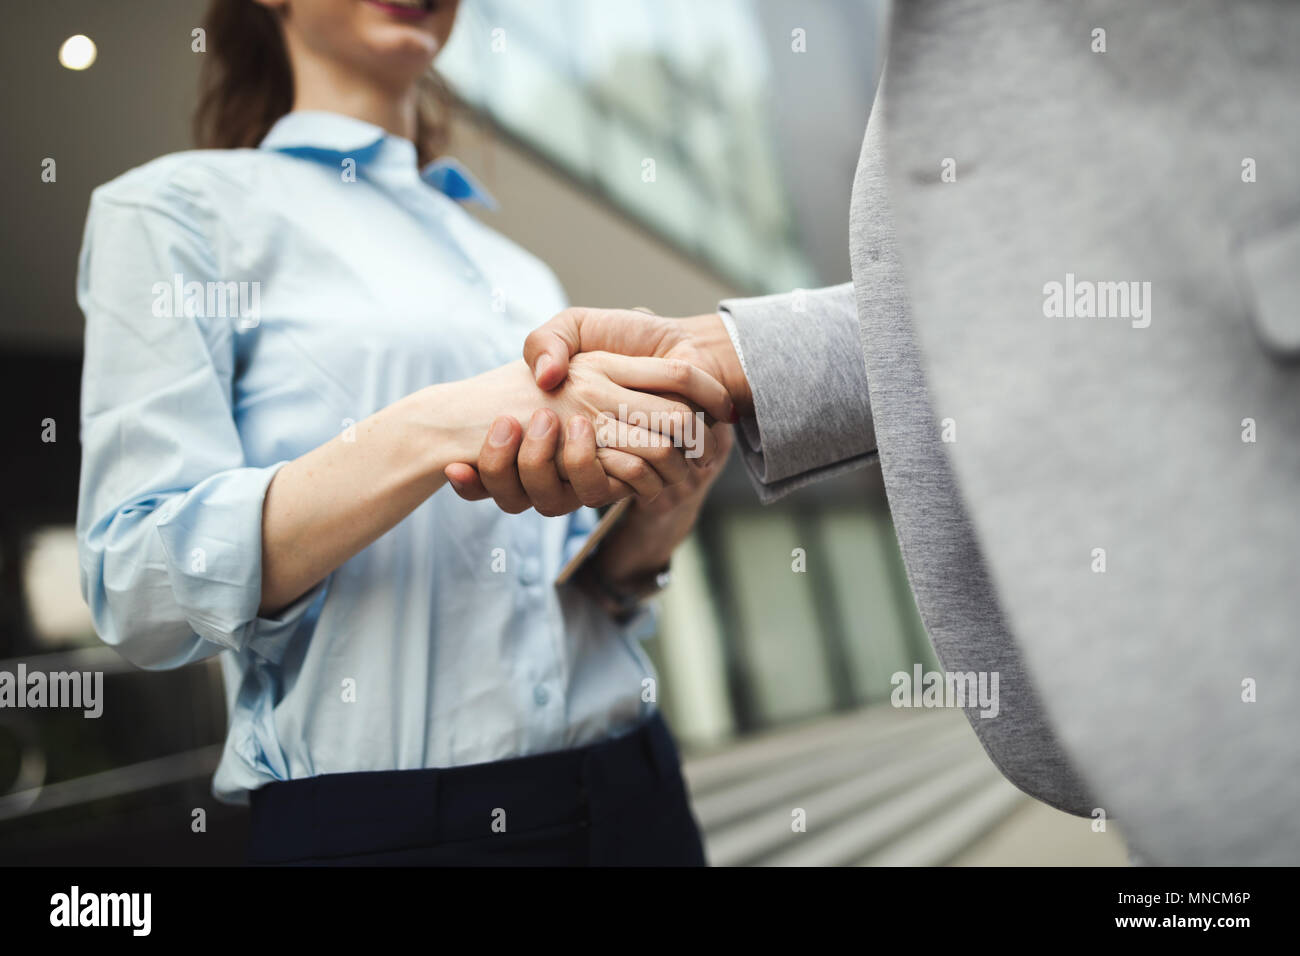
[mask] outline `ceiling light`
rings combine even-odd
[[[79,71],[90,67],[96,59],[97,51],[94,43],[88,36],[77,34],[66,39],[60,48],[58,56],[60,63],[66,68]]]

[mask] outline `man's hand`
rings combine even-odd
[[[737,413],[720,420],[738,421],[739,416],[752,413],[752,396],[737,354],[720,316],[715,313],[677,319],[663,317],[637,310],[574,308],[566,309],[532,332],[525,341],[524,357],[534,372],[538,385],[547,391],[556,387],[567,377],[570,358],[582,351],[605,351],[634,356],[650,356],[683,360],[706,372],[726,387]]]

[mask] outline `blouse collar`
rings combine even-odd
[[[356,161],[357,167],[400,174],[416,172],[416,147],[410,140],[391,134],[377,125],[352,117],[327,111],[292,111],[281,117],[272,127],[260,143],[259,148],[328,161],[350,158]],[[418,171],[419,178],[453,200],[478,203],[493,210],[499,206],[493,195],[454,158],[444,157],[435,160]]]

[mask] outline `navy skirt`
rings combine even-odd
[[[676,746],[658,711],[635,730],[621,736],[570,750],[454,768],[332,774],[268,784],[251,793],[250,863],[264,865],[312,865],[705,866],[701,835],[689,805]]]

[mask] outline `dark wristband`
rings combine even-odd
[[[645,572],[624,583],[614,583],[600,570],[598,557],[594,554],[580,572],[581,579],[588,587],[589,592],[614,619],[622,623],[631,618],[644,600],[664,589],[670,580],[670,562],[659,568]]]

